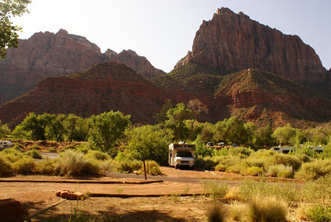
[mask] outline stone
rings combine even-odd
[[[0,200],[0,221],[7,222],[14,222],[31,221],[30,215],[28,211],[23,207],[22,206],[20,202],[14,199],[10,198],[11,199],[4,199]]]

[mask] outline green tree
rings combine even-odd
[[[243,144],[247,142],[248,140],[248,134],[245,128],[244,124],[245,123],[236,116],[233,116],[228,119],[224,119],[224,120],[215,124],[214,129],[215,127],[215,131],[214,140],[217,141],[223,141],[230,142],[238,144]]]
[[[189,130],[186,126],[184,122],[184,120],[189,119],[192,117],[192,112],[189,108],[188,110],[183,103],[178,103],[175,108],[172,108],[167,111],[167,114],[168,120],[166,120],[165,125],[168,128],[172,129],[174,132],[175,140],[179,141],[181,140],[185,140],[189,134]]]
[[[53,140],[59,142],[64,140],[65,128],[64,130],[63,122],[66,117],[66,115],[64,114],[57,114],[59,115],[51,114],[47,114],[48,116],[48,123],[46,127],[46,131],[45,134],[47,139],[49,140]]]
[[[272,137],[275,138],[279,145],[284,144],[290,144],[290,141],[295,141],[296,131],[296,129],[290,126],[292,125],[288,124],[286,126],[282,127],[277,127],[272,134]]]
[[[270,147],[271,146],[274,144],[274,140],[272,136],[273,131],[270,125],[266,125],[268,126],[261,127],[256,129],[253,134],[253,143],[255,148],[263,148],[266,146]]]
[[[141,160],[153,160],[161,164],[166,164],[168,159],[168,146],[171,142],[173,138],[173,134],[172,130],[164,128],[163,129],[156,125],[155,126],[149,125],[144,125],[146,126],[137,127],[126,131],[127,138],[128,148],[135,158]]]
[[[0,119],[0,138],[4,138],[9,136],[11,133],[11,132],[7,124],[2,124],[2,122]]]
[[[16,26],[11,22],[11,18],[16,16],[20,16],[27,12],[28,12],[27,7],[28,4],[31,3],[31,0],[2,0],[0,3],[0,56],[2,59],[5,58],[7,48],[14,47],[18,47],[18,37],[19,37],[18,33],[21,29],[20,27]]]
[[[108,152],[110,155],[115,156],[116,154],[115,149],[114,149],[117,144],[118,140],[125,136],[125,130],[129,125],[131,116],[129,115],[124,116],[120,111],[112,111],[108,112],[105,112],[101,114],[97,115],[93,115],[90,120],[89,140],[91,143],[93,145],[99,149],[104,152]]]
[[[63,121],[64,131],[65,129],[65,139],[68,141],[86,141],[88,136],[89,129],[88,128],[88,120],[85,119],[81,117],[77,116],[73,114],[69,114]]]
[[[46,128],[51,122],[55,117],[55,115],[49,114],[38,115],[38,116],[34,113],[32,112],[24,119],[22,123],[15,127],[15,129],[13,133],[16,137],[22,137],[22,135],[25,139],[38,140],[46,140]]]

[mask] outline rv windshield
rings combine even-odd
[[[176,155],[178,157],[192,157],[192,156],[191,152],[177,152]]]

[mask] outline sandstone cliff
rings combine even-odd
[[[190,52],[181,60],[177,64],[174,68],[178,68],[190,63],[198,63],[233,71],[237,71],[249,68],[256,68],[290,78],[298,82],[321,82],[325,81],[327,77],[327,73],[314,49],[307,45],[297,36],[285,35],[279,31],[264,25],[260,24],[241,12],[237,14],[233,13],[230,9],[223,8],[217,10],[217,12],[209,22],[204,21],[197,32],[193,43],[192,52]]]
[[[55,34],[49,32],[41,33],[37,33],[27,40],[19,40],[19,48],[10,48],[5,59],[0,61],[0,104],[15,98],[25,93],[29,90],[34,88],[37,81],[50,76],[54,76],[70,74],[85,70],[95,64],[105,61],[111,61],[115,60],[125,63],[139,74],[147,78],[164,74],[164,72],[153,67],[145,57],[138,56],[134,51],[124,51],[118,54],[110,50],[103,54],[98,46],[90,42],[84,37],[68,34],[66,30],[61,30]]]
[[[141,123],[152,123],[156,121],[151,117],[161,109],[163,104],[167,99],[171,98],[176,102],[186,102],[190,99],[196,98],[200,98],[199,94],[194,94],[186,92],[180,89],[174,89],[168,92],[157,87],[138,74],[133,70],[122,63],[115,62],[106,62],[97,64],[86,70],[75,74],[65,76],[49,77],[37,83],[36,88],[16,99],[1,105],[0,108],[0,118],[3,123],[7,123],[11,126],[15,126],[21,122],[29,112],[35,112],[36,114],[51,113],[57,114],[62,113],[68,114],[72,113],[84,117],[88,117],[94,114],[112,110],[119,110],[132,116],[131,121]]]

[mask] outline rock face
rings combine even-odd
[[[200,95],[193,93],[186,92],[180,89],[164,90],[150,83],[136,72],[122,63],[114,61],[101,63],[93,66],[89,69],[72,75],[65,76],[49,77],[37,83],[36,89],[30,91],[26,94],[14,100],[1,105],[0,108],[0,118],[3,123],[9,123],[10,126],[14,126],[20,123],[29,112],[35,112],[36,114],[51,113],[57,114],[62,113],[68,114],[70,113],[85,117],[111,110],[119,110],[126,115],[131,115],[132,122],[147,123],[152,123],[156,121],[151,117],[161,109],[165,101],[170,98],[173,98],[175,102],[186,102],[191,99],[201,97]]]
[[[10,48],[5,59],[0,61],[0,103],[4,103],[25,93],[29,90],[35,87],[36,82],[47,77],[54,76],[72,74],[82,71],[98,63],[105,61],[111,61],[115,60],[125,63],[139,74],[147,78],[164,74],[164,72],[153,67],[145,57],[141,57],[132,51],[124,51],[118,54],[110,50],[103,54],[98,46],[90,42],[84,37],[68,34],[66,30],[61,30],[55,34],[49,32],[41,33],[37,33],[27,40],[19,40],[19,48]]]
[[[217,10],[211,21],[204,21],[197,32],[194,41],[192,49],[183,59],[178,62],[175,68],[181,67],[188,63],[198,63],[228,70],[237,71],[249,68],[255,68],[273,73],[290,78],[298,82],[324,82],[327,77],[327,73],[314,49],[307,45],[297,36],[285,35],[279,31],[264,25],[260,24],[241,12],[237,14],[233,13],[230,9],[223,8]]]

